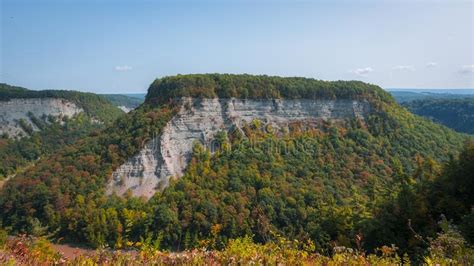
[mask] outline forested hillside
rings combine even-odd
[[[24,88],[11,86],[6,84],[0,84],[0,101],[8,101],[12,99],[52,98],[64,99],[76,104],[85,111],[73,117],[65,117],[61,118],[49,116],[38,116],[38,114],[28,113],[28,118],[32,124],[25,121],[20,121],[23,128],[27,133],[27,137],[17,139],[13,139],[6,135],[0,137],[0,179],[12,175],[33,163],[43,156],[54,153],[82,138],[94,132],[98,132],[108,126],[124,112],[112,105],[109,101],[102,97],[91,93],[85,93],[74,91],[32,91]],[[33,131],[33,124],[39,131]]]
[[[472,178],[473,146],[468,141],[468,137],[414,115],[397,105],[390,95],[377,86],[358,82],[327,82],[309,79],[260,76],[208,74],[168,77],[156,80],[150,87],[145,104],[125,116],[121,117],[105,130],[91,134],[55,153],[40,159],[35,165],[8,182],[0,192],[0,223],[12,234],[22,232],[89,244],[95,247],[106,245],[119,249],[147,238],[157,240],[161,249],[181,250],[195,247],[224,248],[230,239],[248,236],[257,243],[271,243],[283,237],[303,243],[312,242],[321,254],[330,254],[335,246],[347,246],[374,252],[376,247],[393,244],[398,246],[401,256],[406,253],[419,262],[428,254],[429,238],[435,238],[444,226],[439,227],[436,221],[451,221],[460,228],[448,232],[456,232],[456,241],[473,244],[471,208],[474,203],[469,191],[473,189]],[[148,201],[140,198],[105,196],[105,187],[113,170],[139,151],[147,140],[160,133],[165,125],[177,112],[180,103],[174,99],[184,96],[201,98],[216,97],[261,98],[362,99],[370,102],[372,109],[366,121],[350,119],[341,123],[324,122],[317,127],[309,128],[302,123],[293,125],[288,133],[274,132],[257,119],[240,129],[221,132],[217,137],[220,149],[213,154],[196,142],[193,158],[184,175]]]
[[[435,122],[442,124],[459,132],[474,134],[474,98],[460,98],[456,99],[429,99],[412,101],[404,103],[403,106],[407,108],[412,112],[418,115],[429,118]]]
[[[430,92],[420,92],[408,91],[388,90],[400,104],[416,114],[427,118],[433,121],[444,125],[459,132],[471,134],[474,134],[474,94],[470,91],[461,89],[459,94],[456,90],[450,90],[449,93],[444,92],[436,93],[434,91]]]

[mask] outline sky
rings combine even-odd
[[[144,93],[153,79],[169,75],[195,73],[242,73],[308,77],[325,80],[360,80],[388,88],[474,88],[474,0],[426,1],[393,0],[289,1],[277,0],[213,1],[123,1],[99,0],[95,1],[57,0],[0,0],[0,34],[0,82],[35,89],[71,89],[101,93]]]

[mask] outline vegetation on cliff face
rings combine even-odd
[[[110,128],[87,137],[57,153],[41,159],[35,165],[8,182],[0,192],[0,223],[11,232],[48,233],[50,237],[85,243],[98,247],[106,245],[118,248],[148,238],[160,241],[160,248],[181,250],[204,246],[215,249],[225,249],[231,239],[249,236],[258,243],[273,243],[280,236],[302,242],[313,241],[319,253],[332,254],[334,246],[342,245],[372,252],[377,247],[396,243],[402,256],[405,252],[418,261],[429,255],[430,237],[435,239],[447,223],[437,224],[443,213],[447,219],[453,242],[471,245],[473,226],[471,208],[474,203],[469,193],[473,189],[472,182],[473,145],[466,142],[467,138],[444,127],[413,115],[394,103],[391,97],[377,87],[360,83],[328,83],[306,79],[219,75],[191,75],[165,78],[152,84],[145,104],[129,114],[118,119]],[[138,151],[151,138],[158,135],[177,110],[175,103],[167,99],[179,96],[226,97],[223,93],[228,90],[195,86],[196,82],[224,82],[230,76],[234,80],[244,80],[250,84],[271,84],[280,93],[294,87],[279,85],[296,81],[294,90],[309,91],[324,97],[338,97],[367,98],[376,107],[366,121],[348,120],[343,124],[326,123],[317,128],[308,129],[295,124],[283,137],[256,120],[239,131],[222,132],[217,137],[222,149],[213,154],[197,143],[193,159],[184,176],[148,201],[139,198],[104,196],[105,185],[113,170]],[[252,97],[267,95],[257,87],[244,86]],[[323,89],[305,89],[307,84],[320,84]],[[350,91],[350,84],[360,84]],[[465,146],[458,160],[456,154]],[[242,89],[236,89],[239,93],[227,96],[239,96]],[[341,89],[333,84],[345,84]],[[444,247],[446,236],[439,246]],[[224,88],[245,88],[229,86]]]

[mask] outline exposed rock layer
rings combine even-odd
[[[0,101],[0,135],[6,133],[11,137],[16,137],[27,135],[20,125],[20,120],[23,120],[32,127],[33,130],[39,130],[30,119],[29,113],[38,118],[45,116],[64,117],[71,117],[83,111],[83,109],[79,107],[74,103],[63,99],[53,98],[25,98],[23,99],[12,99],[8,101]]]
[[[290,123],[301,122],[309,124],[317,124],[329,120],[342,120],[356,118],[363,120],[371,110],[368,102],[345,99],[335,100],[312,100],[308,99],[288,100],[252,100],[230,99],[202,99],[182,98],[180,111],[165,127],[161,135],[148,141],[140,152],[117,169],[112,175],[112,179],[107,188],[107,194],[115,193],[122,195],[129,190],[135,196],[142,196],[149,198],[159,189],[168,185],[170,177],[181,177],[192,155],[192,148],[196,140],[209,147],[216,134],[222,130],[227,130],[233,127],[241,128],[244,123],[249,123],[255,119],[271,124],[275,127],[281,129],[287,128]]]

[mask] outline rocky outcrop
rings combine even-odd
[[[149,141],[139,153],[115,170],[107,187],[107,194],[115,193],[122,195],[129,190],[135,196],[151,197],[157,190],[168,185],[170,177],[181,177],[192,155],[192,149],[195,141],[199,141],[206,146],[210,146],[216,134],[222,130],[228,130],[234,127],[241,128],[244,123],[250,123],[254,118],[283,130],[288,127],[291,123],[298,122],[317,125],[323,121],[332,120],[343,120],[355,118],[364,120],[370,111],[370,104],[366,101],[344,99],[338,100],[312,100],[308,99],[286,100],[253,100],[231,99],[202,99],[182,98],[180,111],[165,127],[161,135]]]
[[[135,108],[130,108],[126,106],[125,106],[121,105],[123,106],[118,106],[119,109],[126,113],[132,112],[131,111]]]
[[[50,116],[62,118],[63,117],[71,117],[83,111],[83,109],[79,107],[74,103],[64,99],[54,98],[26,98],[22,99],[12,99],[8,101],[0,101],[0,135],[6,134],[10,137],[18,137],[27,135],[21,124],[22,122],[33,130],[38,130],[38,128],[31,120],[31,115],[37,118],[47,117]]]

